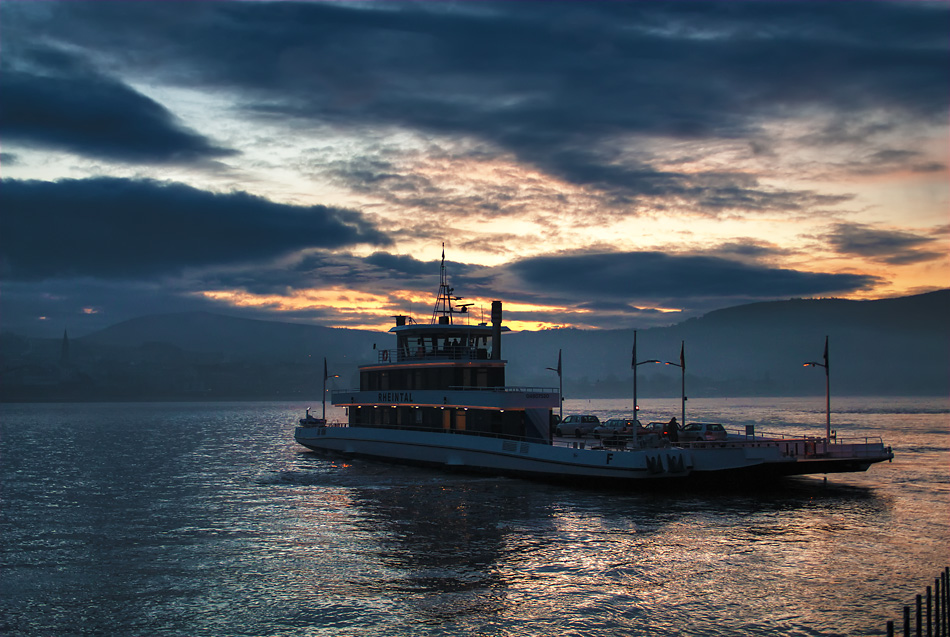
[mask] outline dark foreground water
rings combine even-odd
[[[364,461],[346,462],[310,453],[292,442],[293,426],[305,406],[292,403],[0,405],[0,635],[310,635],[357,636],[442,635],[877,635],[950,561],[950,419],[947,399],[839,399],[835,400],[834,426],[840,434],[882,435],[895,449],[896,459],[859,474],[787,481],[781,488],[725,492],[686,490],[658,494],[574,489],[499,478],[475,478]],[[688,419],[756,424],[775,429],[823,431],[823,399],[695,399]],[[622,414],[629,401],[568,401],[568,411]],[[678,401],[643,401],[645,420],[679,413]]]

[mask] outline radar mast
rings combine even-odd
[[[431,324],[454,324],[453,314],[468,314],[468,308],[472,303],[453,305],[453,302],[461,300],[463,297],[453,296],[454,288],[450,287],[448,283],[445,265],[445,251],[443,242],[442,249],[440,275],[440,286],[431,321]]]

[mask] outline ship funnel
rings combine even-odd
[[[493,301],[491,309],[492,335],[492,359],[501,360],[501,335],[502,313],[502,305],[501,301]]]

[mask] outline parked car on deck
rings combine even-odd
[[[605,438],[624,437],[628,438],[633,436],[639,425],[638,421],[633,419],[619,418],[612,418],[607,420],[602,424],[594,428],[592,433],[598,438]]]
[[[680,441],[684,442],[699,441],[723,441],[727,439],[727,433],[722,425],[717,423],[688,423],[679,434]]]
[[[573,436],[580,437],[588,435],[600,424],[599,417],[592,415],[569,415],[557,425],[555,432],[557,436]]]

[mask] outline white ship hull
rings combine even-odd
[[[464,471],[563,481],[595,481],[662,480],[692,477],[734,479],[865,470],[873,463],[889,458],[890,451],[879,445],[835,445],[801,454],[795,452],[796,441],[738,441],[640,449],[581,448],[581,442],[561,445],[458,434],[381,428],[320,426],[296,428],[295,439],[299,444],[314,450]]]

